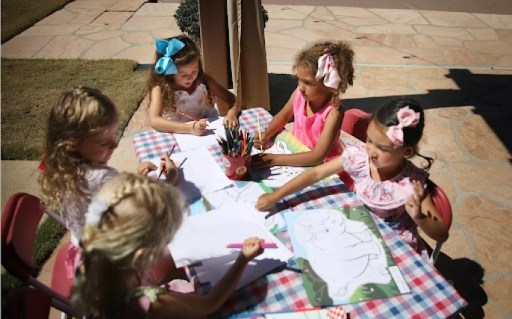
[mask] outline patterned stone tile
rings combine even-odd
[[[38,22],[34,25],[52,25],[75,24],[85,24],[89,23],[102,13],[104,12],[104,9],[99,8],[81,9],[73,9],[63,8],[65,9],[55,12],[49,16]]]
[[[125,23],[133,14],[133,12],[113,12],[107,11],[102,14],[90,24],[94,25],[96,24],[109,25],[119,25]]]
[[[113,4],[113,5],[109,7],[108,11],[132,12],[134,12],[142,6],[148,0],[118,0],[118,1]]]
[[[401,34],[407,35],[416,34],[415,30],[412,26],[403,24],[379,24],[381,25],[367,26],[361,26],[356,28],[356,32],[363,34],[371,33],[376,34],[380,33],[384,34],[403,35]]]
[[[434,26],[449,27],[485,27],[488,26],[479,19],[469,13],[461,12],[455,12],[433,11],[423,11],[423,10],[419,12]]]
[[[70,35],[74,33],[78,29],[83,25],[81,24],[65,24],[63,25],[35,25],[26,30],[17,36],[20,37],[29,37],[50,36],[55,36]]]
[[[134,45],[119,53],[112,57],[118,59],[131,59],[137,61],[142,64],[148,64],[154,62],[154,55],[155,49],[153,44],[144,44],[142,45]]]
[[[124,41],[118,37],[114,38],[100,41],[96,41],[89,49],[82,54],[82,57],[88,59],[109,59],[120,53],[126,49],[130,47],[130,44]]]
[[[264,5],[265,8],[268,12],[269,17],[273,19],[296,20],[301,20],[313,12],[314,7],[308,6],[291,6],[269,5]]]
[[[174,12],[178,9],[179,3],[144,3],[136,12],[134,15],[137,16],[142,16],[165,17],[169,17],[170,19],[174,19],[173,16]]]
[[[495,29],[512,29],[512,16],[510,15],[485,14],[481,13],[474,13],[473,15],[484,22],[489,26]]]
[[[338,20],[347,24],[358,26],[366,26],[384,24],[388,22],[377,15],[366,9],[361,8],[345,7],[329,7]]]
[[[367,9],[371,12],[377,15],[391,23],[396,24],[407,24],[411,25],[426,24],[430,23],[418,12],[414,10],[387,9],[386,9]]]
[[[472,40],[473,38],[471,34],[463,28],[456,28],[444,27],[425,25],[419,25],[415,27],[420,34],[422,34],[439,37],[446,37],[459,39],[466,40]]]
[[[53,36],[24,37],[17,36],[6,42],[2,44],[1,49],[2,58],[32,58],[53,39]]]
[[[40,58],[73,58],[80,57],[83,52],[92,45],[94,44],[94,41],[71,35],[65,36],[57,36],[46,46],[33,57]]]

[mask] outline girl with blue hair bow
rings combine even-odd
[[[229,104],[229,109],[224,119],[224,124],[228,126],[238,126],[237,114],[238,110],[236,97],[202,70],[201,58],[199,50],[193,41],[185,35],[181,35],[166,40],[156,39],[156,54],[155,67],[151,72],[148,87],[150,93],[149,120],[151,127],[158,131],[199,135],[203,134],[207,125],[207,118],[215,117],[219,114],[210,101],[212,97],[218,97]]]

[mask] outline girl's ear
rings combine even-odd
[[[404,148],[404,155],[406,158],[410,158],[414,156],[415,155],[415,151],[413,147],[409,146],[405,147]]]

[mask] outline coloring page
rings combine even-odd
[[[188,134],[174,133],[174,136],[177,142],[179,147],[182,152],[199,148],[204,148],[210,145],[218,144],[217,143],[216,139],[220,137],[226,138],[225,133],[223,122],[224,117],[209,118],[207,128],[203,135],[197,136],[192,134]]]
[[[303,281],[311,283],[305,285],[309,300],[315,306],[328,306],[388,297],[407,292],[408,286],[403,289],[397,285],[394,278],[396,265],[375,224],[368,210],[362,205],[341,210],[331,209],[315,209],[285,213],[285,217],[297,262],[302,270]]]

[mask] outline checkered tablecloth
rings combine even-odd
[[[434,267],[428,264],[408,245],[399,239],[399,236],[378,217],[373,216],[379,229],[407,283],[411,289],[410,293],[389,298],[345,305],[344,310],[350,314],[350,318],[446,318],[467,304],[456,291],[437,271]],[[277,270],[236,291],[220,311],[212,317],[220,318],[235,317],[239,314],[273,312],[309,308],[313,307],[309,301],[300,276],[300,269],[292,259],[285,268]],[[315,185],[295,194],[285,197],[278,205],[278,209],[300,210],[310,208],[344,207],[360,204],[354,194],[348,191],[341,181],[334,179],[322,185]],[[133,144],[139,160],[160,156],[176,142],[171,134],[151,131],[137,134],[134,139]],[[243,110],[240,119],[241,127],[253,133],[257,131],[257,115],[259,112],[262,130],[265,130],[271,118],[270,114],[263,109]],[[211,145],[208,149],[218,164],[223,167],[219,145]],[[291,245],[285,232],[282,239],[290,247]],[[202,285],[199,291],[206,292],[210,287]],[[193,268],[189,271],[194,274]]]
[[[132,145],[135,151],[137,158],[141,161],[147,160],[151,158],[160,157],[164,155],[166,151],[169,151],[175,144],[177,145],[173,152],[180,152],[179,146],[178,146],[173,134],[160,132],[153,130],[147,131],[135,134],[132,140]],[[265,131],[273,116],[269,112],[262,108],[254,108],[241,111],[241,113],[239,117],[240,127],[247,130],[249,133],[253,134],[257,133],[258,127],[257,119],[259,113],[261,130]]]

